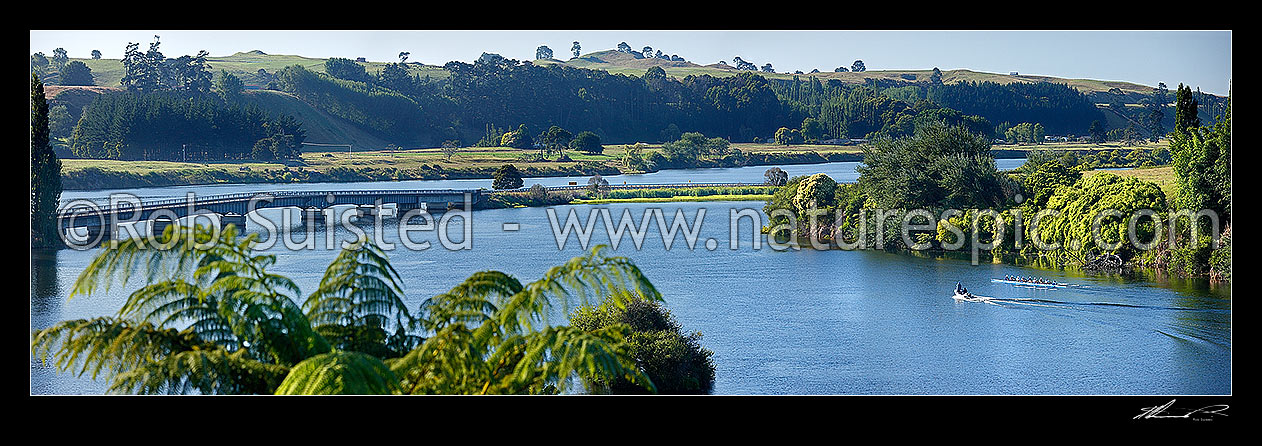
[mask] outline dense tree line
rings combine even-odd
[[[498,126],[524,124],[531,128],[548,128],[554,125],[564,128],[588,130],[610,141],[662,141],[662,129],[670,127],[716,135],[739,135],[742,128],[769,131],[783,114],[765,79],[748,73],[721,79],[708,76],[691,76],[682,80],[670,79],[660,67],[649,68],[643,77],[610,74],[606,72],[553,65],[544,67],[501,60],[497,63],[449,63],[444,67],[452,74],[441,93],[450,100],[452,114],[440,119],[444,122],[460,122],[465,127],[458,130],[465,134],[469,128],[479,131],[488,124]]]
[[[977,82],[966,81],[953,84],[933,85],[926,90],[926,98],[934,103],[957,110],[963,113],[981,116],[993,122],[1029,122],[1042,124],[1050,134],[1085,134],[1093,121],[1105,119],[1101,113],[1087,96],[1066,85],[1048,82],[999,84],[992,82]]]
[[[71,137],[71,152],[80,157],[137,160],[204,160],[252,158],[257,159],[284,159],[297,157],[305,135],[299,122],[286,115],[272,116],[256,106],[225,102],[220,96],[166,91],[153,93],[122,92],[99,95],[85,110]]]
[[[434,143],[450,140],[473,141],[487,139],[487,128],[514,128],[522,124],[532,129],[546,129],[553,126],[591,132],[610,142],[650,141],[665,142],[678,138],[663,130],[672,127],[682,132],[698,132],[738,142],[770,139],[779,127],[791,127],[813,117],[822,129],[821,139],[912,135],[916,129],[935,121],[964,126],[986,137],[995,136],[994,122],[1039,123],[1049,134],[1085,134],[1093,121],[1104,119],[1088,97],[1067,86],[1053,83],[1024,84],[913,82],[873,79],[861,85],[848,85],[836,80],[805,79],[771,80],[746,69],[724,79],[707,75],[672,78],[660,67],[652,67],[639,77],[553,64],[538,66],[487,53],[473,63],[451,62],[443,67],[451,75],[442,81],[408,74],[406,64],[390,64],[375,75],[358,63],[343,59],[329,59],[324,75],[293,67],[286,69],[280,87],[328,111],[361,124],[375,123],[371,128],[384,138],[409,143]],[[369,95],[384,99],[379,110],[364,106]],[[410,126],[392,126],[403,115]],[[391,92],[411,100],[412,105],[392,96]]]
[[[410,142],[430,128],[426,124],[426,119],[419,104],[400,93],[368,83],[337,78],[310,71],[300,66],[294,65],[277,72],[278,84],[283,90],[295,94],[304,101],[316,108],[349,121],[382,138],[404,142]]]
[[[160,52],[160,40],[155,35],[155,40],[149,46],[148,50],[142,53],[138,43],[128,43],[122,61],[125,73],[120,82],[121,86],[128,91],[151,92],[169,90],[204,93],[210,90],[213,75],[207,62],[208,52],[202,49],[196,56],[185,55],[173,59],[167,58]]]
[[[124,75],[120,82],[125,92],[103,94],[92,100],[81,114],[71,115],[63,105],[54,115],[55,136],[69,133],[69,151],[78,157],[141,160],[289,159],[298,157],[305,134],[299,122],[287,115],[272,116],[254,105],[241,105],[238,101],[245,85],[239,78],[224,71],[216,81],[207,62],[208,53],[202,50],[195,56],[165,57],[159,49],[160,43],[156,35],[147,52],[141,52],[137,43],[128,43],[122,62]],[[90,70],[78,61],[65,64],[62,70],[63,83],[89,86],[92,82]]]
[[[925,100],[923,92],[916,86],[902,86],[874,81],[859,85],[848,85],[834,79],[824,83],[814,76],[804,81],[795,76],[791,81],[773,82],[773,89],[781,101],[792,110],[790,118],[803,123],[809,117],[821,132],[814,138],[804,133],[803,139],[865,138],[910,136],[918,129],[933,123],[942,122],[952,125],[964,126],[974,133],[989,137],[993,131],[991,121],[981,116],[971,115]]]
[[[671,78],[659,67],[651,68],[640,77],[556,65],[540,66],[486,54],[473,63],[451,62],[443,67],[452,75],[442,81],[400,76],[392,83],[385,79],[385,69],[379,77],[363,73],[342,61],[335,62],[329,76],[290,66],[278,74],[280,87],[321,109],[373,129],[384,138],[404,142],[471,141],[488,140],[489,128],[512,128],[547,129],[553,126],[591,132],[605,141],[668,141],[662,130],[671,127],[739,140],[741,136],[768,135],[789,117],[765,78],[750,72],[731,77],[690,76],[682,80]]]

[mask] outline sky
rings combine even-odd
[[[1228,94],[1232,67],[1232,36],[1230,30],[1020,31],[881,31],[781,30],[770,31],[556,30],[444,30],[440,31],[266,30],[191,31],[187,30],[31,30],[30,52],[51,55],[53,48],[64,47],[71,57],[87,57],[94,48],[101,51],[104,58],[120,58],[128,42],[140,42],[142,51],[159,34],[163,53],[172,58],[206,49],[213,57],[253,50],[318,58],[339,57],[364,57],[370,61],[395,61],[399,52],[411,52],[408,60],[438,66],[450,61],[472,62],[485,51],[513,59],[532,60],[539,45],[547,45],[559,60],[569,58],[572,42],[579,41],[583,53],[612,49],[624,41],[637,51],[647,45],[701,65],[725,61],[730,64],[735,56],[760,66],[770,62],[777,72],[829,70],[863,60],[868,70],[926,69],[968,69],[978,71],[1133,82],[1153,86],[1164,81],[1172,91],[1179,82],[1212,94]]]

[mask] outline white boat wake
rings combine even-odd
[[[969,293],[963,295],[959,294],[955,294],[951,297],[957,302],[972,302],[985,303],[998,306],[1005,306],[1001,304],[1011,304],[1052,308],[1058,308],[1061,306],[1027,302],[1028,299],[1016,298],[1002,298],[978,295]]]
[[[993,302],[994,298],[985,296],[975,295],[970,293],[966,294],[960,294],[956,293],[951,297],[957,302],[979,302],[986,303],[994,305],[998,305],[997,303]]]

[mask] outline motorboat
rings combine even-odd
[[[980,302],[989,299],[984,297],[974,295],[968,292],[960,293],[958,291],[953,294],[952,298],[957,301],[976,302]]]

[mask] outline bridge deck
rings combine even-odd
[[[109,205],[87,204],[77,200],[64,205],[58,214],[64,228],[70,227],[69,219],[86,217],[88,227],[98,223],[107,216],[135,218],[135,213],[139,213],[142,221],[163,210],[178,217],[204,213],[232,213],[243,215],[251,210],[282,207],[323,208],[336,205],[373,205],[379,200],[384,204],[412,205],[454,203],[463,203],[465,194],[470,195],[471,205],[478,202],[483,194],[527,192],[529,187],[517,189],[497,190],[472,189],[374,190],[310,191],[264,191],[213,195],[198,197],[190,193],[187,197],[145,201],[135,200],[112,200]],[[765,186],[760,183],[669,183],[665,184],[611,184],[608,189],[617,190],[677,188],[740,187]],[[576,191],[588,189],[587,185],[547,186],[548,191]]]
[[[111,199],[111,203],[104,205],[78,200],[64,204],[57,214],[64,227],[69,227],[68,219],[82,217],[93,220],[110,216],[118,217],[123,214],[132,217],[139,212],[141,220],[160,211],[179,217],[204,213],[233,213],[242,215],[256,209],[284,207],[321,208],[337,205],[372,205],[378,202],[405,205],[418,205],[432,203],[463,203],[467,193],[472,204],[480,201],[482,190],[431,189],[427,190],[356,190],[334,191],[267,191],[213,195],[198,197],[191,194],[187,197],[146,201]]]

